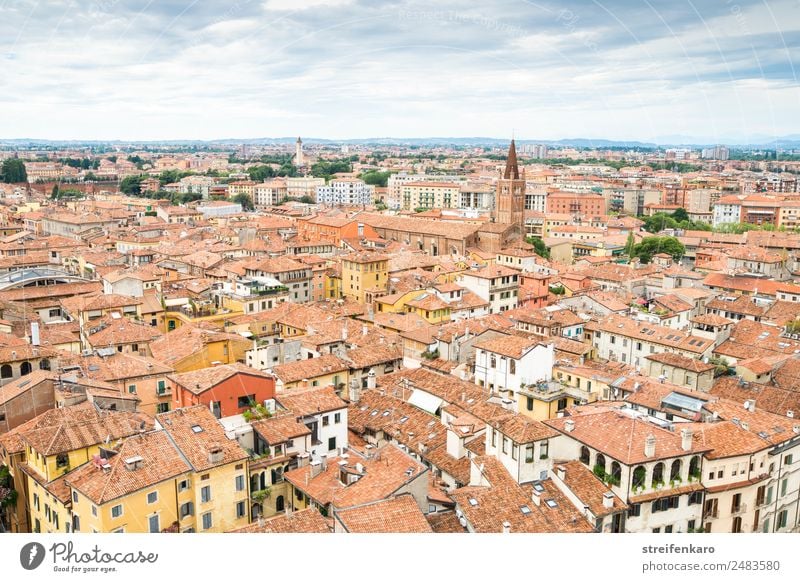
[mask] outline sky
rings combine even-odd
[[[394,0],[0,0],[0,138],[131,140],[205,139],[301,136],[322,138],[515,136],[520,139],[603,138],[664,142],[693,139],[698,143],[742,143],[800,134],[800,2],[796,0],[562,0],[557,2],[518,0]]]

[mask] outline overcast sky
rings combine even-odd
[[[679,135],[720,143],[800,133],[800,3],[796,0],[602,0],[529,1],[525,0],[395,0],[226,0],[0,0],[0,138],[101,139],[199,139],[274,137],[296,135],[331,138],[462,136],[518,137],[525,139],[591,138],[661,140]]]

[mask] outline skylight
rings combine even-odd
[[[557,502],[553,499],[548,499],[544,502],[546,503],[548,507],[553,508],[557,507]]]
[[[522,505],[521,507],[520,505],[520,510],[523,515],[528,515],[532,512],[531,511],[530,507],[526,505]]]
[[[197,425],[193,425],[191,428],[194,433],[198,433],[203,432],[203,428],[201,426]]]
[[[469,498],[469,504],[474,507],[474,506],[478,506],[478,502],[477,500],[473,498]]]

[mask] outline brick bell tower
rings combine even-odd
[[[495,218],[498,223],[518,226],[520,234],[524,235],[525,180],[524,173],[520,174],[517,158],[515,142],[512,137],[503,177],[497,183],[495,206]]]

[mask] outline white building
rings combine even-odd
[[[461,274],[458,279],[458,284],[468,289],[484,300],[489,302],[489,314],[504,312],[517,307],[520,281],[518,271],[507,267],[494,265],[488,265],[471,269]]]
[[[311,446],[308,450],[313,457],[337,456],[348,447],[348,430],[347,403],[336,395],[333,386],[299,390],[277,395],[276,399],[280,405],[296,416],[298,420],[307,426],[311,432]]]
[[[476,343],[475,376],[475,383],[480,386],[489,388],[490,393],[495,394],[499,393],[509,400],[516,402],[518,393],[522,387],[548,381],[552,378],[552,371],[554,360],[554,345],[541,345],[539,338],[533,338],[509,335],[493,338]]]
[[[736,196],[721,197],[713,206],[712,215],[712,225],[716,227],[723,224],[739,224],[741,221],[741,213],[742,207],[740,198]]]
[[[359,179],[354,179],[348,178],[331,180],[329,184],[325,186],[317,186],[316,191],[316,200],[318,204],[339,205],[368,205],[372,204],[374,197],[374,187]]]

